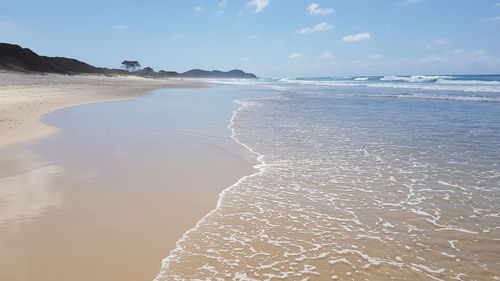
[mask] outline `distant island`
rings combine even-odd
[[[175,77],[198,78],[258,78],[255,74],[245,72],[238,69],[231,70],[226,72],[217,70],[210,71],[198,69],[193,69],[183,73],[179,73],[174,71],[167,71],[161,70],[157,72],[149,67],[131,71],[128,69],[113,69],[96,67],[81,61],[72,58],[40,56],[31,50],[14,44],[0,43],[0,70],[5,70],[22,72],[49,73],[55,73],[72,75],[83,74],[131,75],[147,77]],[[132,61],[123,61],[127,63]],[[135,62],[139,66],[139,62]]]
[[[182,73],[183,76],[192,77],[218,78],[256,78],[258,77],[254,74],[245,72],[237,69],[225,72],[217,70],[209,71],[198,69],[194,69],[186,72]]]

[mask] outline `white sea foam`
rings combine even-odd
[[[432,76],[416,75],[414,76],[385,76],[380,79],[382,81],[402,81],[412,83],[434,82],[440,79],[453,78],[449,76]]]
[[[500,86],[500,81],[493,81],[473,80],[458,80],[442,79],[438,79],[436,82],[436,84],[446,84],[465,85],[495,85]]]
[[[438,91],[452,91],[475,92],[496,93],[500,93],[500,86],[477,85],[455,84],[407,84],[385,83],[373,83],[365,85],[369,87],[386,88],[411,89],[431,90]]]
[[[303,94],[308,95],[330,95],[348,97],[360,97],[383,98],[419,99],[446,100],[480,102],[500,102],[500,95],[496,96],[476,96],[456,95],[433,93],[365,93],[355,93],[351,94],[347,93],[336,93],[313,91],[307,91],[294,89],[290,87],[276,86],[269,86],[269,88],[279,91],[283,92]],[[382,87],[381,85],[373,84],[369,86],[378,87]],[[405,88],[403,87],[397,87],[400,88]],[[500,88],[499,91],[500,94]]]

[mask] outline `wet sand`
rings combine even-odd
[[[158,272],[161,261],[175,246],[175,242],[202,217],[214,208],[220,192],[243,176],[255,172],[252,167],[254,160],[250,154],[231,139],[227,124],[234,108],[231,97],[213,100],[211,89],[184,90],[174,89],[133,100],[87,105],[60,110],[47,116],[44,122],[62,129],[61,133],[35,141],[3,148],[0,156],[0,280],[18,281],[75,280],[152,280]]]

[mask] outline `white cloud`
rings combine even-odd
[[[249,62],[253,59],[250,57],[245,57],[241,59],[241,61],[245,62]]]
[[[255,8],[255,12],[257,13],[261,11],[269,5],[270,0],[250,0],[246,5],[246,7],[253,7]]]
[[[407,5],[416,4],[421,2],[424,0],[405,0],[401,2],[398,3],[401,5]]]
[[[128,26],[124,25],[116,25],[112,27],[114,30],[123,30],[128,29]]]
[[[372,60],[379,60],[383,58],[384,57],[380,54],[373,54],[369,56],[369,59]]]
[[[199,6],[196,6],[196,8],[195,6],[193,10],[196,12],[202,12],[204,10],[203,7]]]
[[[311,28],[303,28],[298,32],[301,34],[306,34],[318,32],[322,31],[326,31],[334,28],[334,26],[328,23],[324,22],[320,23]]]
[[[486,21],[500,21],[500,16],[495,16],[497,17],[494,17],[490,18],[484,20]]]
[[[494,4],[494,7],[500,7],[500,2],[498,2]]]
[[[443,39],[437,39],[433,41],[433,43],[439,45],[443,45],[447,44],[447,40]]]
[[[319,15],[332,14],[334,13],[334,9],[332,8],[319,8],[319,5],[316,3],[311,3],[307,8],[307,10],[311,13],[309,14]]]
[[[292,54],[288,57],[291,59],[299,59],[304,57],[303,53],[301,52],[297,52]]]
[[[371,34],[369,33],[360,33],[358,34],[354,34],[346,36],[345,35],[342,39],[343,42],[352,42],[366,40],[371,39]]]
[[[495,72],[500,66],[500,57],[496,57],[489,54],[484,50],[477,50],[477,51],[454,53],[448,55],[448,60],[452,63],[459,65],[479,66],[483,69],[487,67],[494,69]],[[484,71],[486,70],[481,70]]]
[[[225,10],[225,9],[227,6],[227,0],[223,0],[217,4],[218,11],[217,12],[217,16],[222,16],[224,14]]]
[[[437,39],[430,41],[426,41],[425,44],[425,48],[427,49],[431,49],[435,46],[442,45],[446,45],[448,43],[447,40],[443,39]]]
[[[246,39],[251,40],[255,40],[259,38],[259,35],[253,34],[246,37],[248,38]]]
[[[353,61],[352,61],[348,64],[353,65],[359,65],[363,62],[360,60],[355,60]]]
[[[427,64],[442,63],[446,62],[449,60],[445,57],[436,55],[430,55],[418,61],[418,63],[423,64]]]
[[[319,57],[321,59],[332,59],[334,58],[333,53],[329,51],[326,51],[322,53]]]
[[[225,9],[227,6],[227,0],[222,0],[222,1],[218,3],[217,7],[219,8],[217,9]]]

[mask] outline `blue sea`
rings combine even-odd
[[[209,80],[217,88],[258,93],[259,98],[239,98],[234,101],[239,105],[228,122],[234,140],[253,152],[259,161],[256,173],[242,178],[223,192],[216,208],[180,239],[176,248],[165,259],[157,280],[500,280],[500,75],[436,75],[432,76],[387,76],[292,78],[244,80]]]

